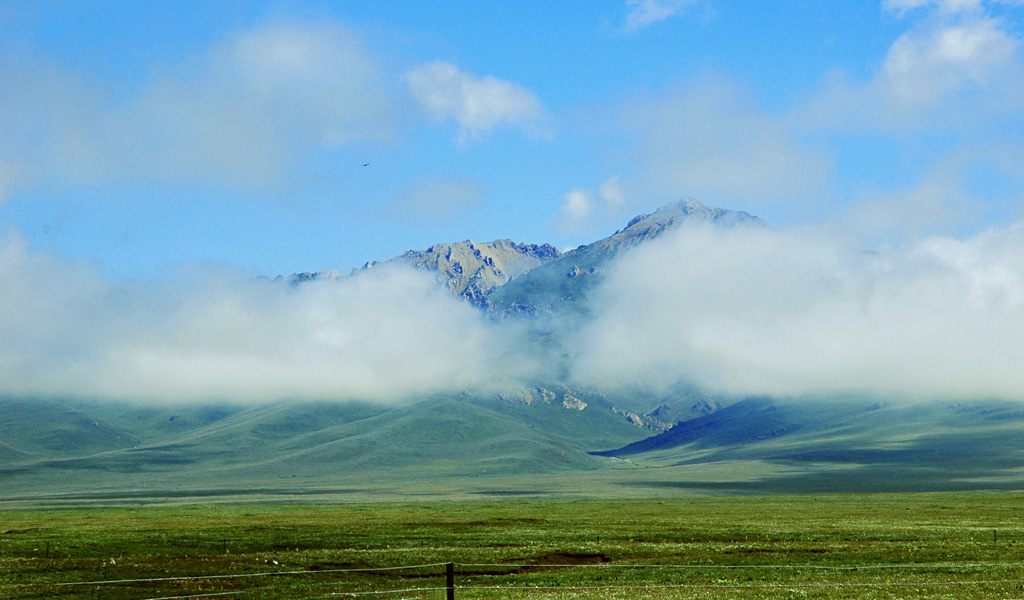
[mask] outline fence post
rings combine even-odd
[[[455,600],[454,572],[454,563],[450,562],[446,564],[446,578],[447,600]]]

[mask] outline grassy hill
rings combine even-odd
[[[766,398],[749,398],[707,416],[685,422],[664,433],[617,449],[598,453],[654,468],[757,463],[775,465],[775,474],[748,481],[722,481],[704,488],[755,491],[917,491],[975,489],[1024,489],[1024,404],[996,401],[973,403],[883,403],[872,400],[835,400],[813,399],[782,401]],[[657,486],[702,487],[669,478],[650,484]]]
[[[34,497],[199,497],[255,493],[332,493],[449,495],[542,493],[626,496],[731,493],[930,491],[981,489],[1024,489],[1024,405],[1007,402],[916,404],[857,399],[844,400],[747,398],[700,417],[678,411],[686,419],[663,433],[639,427],[614,409],[617,400],[592,392],[552,386],[543,389],[545,401],[526,402],[504,397],[439,397],[391,406],[352,402],[283,402],[254,406],[231,404],[148,406],[93,401],[8,399],[0,400],[0,495],[7,499]],[[570,409],[560,403],[566,392],[581,403]]]
[[[393,406],[352,402],[283,402],[254,406],[226,404],[149,406],[93,401],[0,399],[0,493],[51,493],[74,489],[80,492],[217,487],[260,487],[289,481],[314,486],[341,480],[375,486],[396,477],[415,479],[462,477],[514,476],[601,468],[604,462],[587,451],[636,441],[650,434],[598,403],[583,410],[568,409],[558,403],[526,406],[495,399],[438,397]]]

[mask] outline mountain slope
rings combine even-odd
[[[670,232],[684,223],[709,223],[726,227],[741,225],[763,226],[766,222],[745,212],[709,207],[694,199],[686,198],[664,206],[651,213],[635,217],[621,230],[608,237],[567,252],[494,289],[487,295],[486,304],[492,312],[508,314],[552,314],[561,310],[576,312],[585,311],[582,302],[594,288],[602,282],[609,262],[624,251]]]
[[[597,455],[624,458],[645,466],[695,468],[700,466],[765,464],[775,465],[779,475],[748,482],[723,482],[722,489],[742,490],[819,492],[882,491],[929,491],[967,489],[1021,489],[1019,470],[1024,461],[1024,405],[1016,402],[992,401],[969,404],[879,402],[875,400],[822,398],[787,400],[759,397],[749,398],[705,416],[680,423],[667,432]],[[685,485],[662,481],[658,485]]]
[[[137,438],[125,428],[114,426],[101,419],[97,418],[66,400],[2,398],[0,402],[0,442],[5,449],[0,451],[9,456],[9,460],[28,459],[57,455],[66,456],[84,456],[132,445],[137,442]]]
[[[397,264],[433,273],[440,284],[454,294],[479,305],[490,291],[505,284],[510,280],[536,267],[556,259],[560,256],[560,252],[550,244],[539,245],[519,243],[506,239],[485,243],[478,243],[468,240],[460,242],[436,244],[423,251],[410,250],[401,255],[382,262],[368,262],[360,269],[353,269],[353,274],[386,265]],[[342,278],[337,269],[315,273],[297,273],[290,276],[289,281],[294,284],[315,280]]]
[[[613,443],[627,443],[645,437],[648,433],[603,407],[565,407],[563,398],[553,405],[532,408],[493,398],[462,399],[434,396],[409,404],[391,406],[349,402],[285,402],[254,406],[191,405],[150,407],[95,401],[40,402],[11,399],[0,400],[0,440],[51,439],[55,422],[85,422],[84,438],[74,447],[20,444],[28,450],[5,444],[0,447],[0,490],[29,489],[29,482],[43,482],[42,488],[149,488],[183,484],[191,486],[250,485],[298,477],[314,480],[341,478],[374,481],[388,473],[430,473],[468,477],[600,468],[601,461],[586,452]]]
[[[558,250],[549,244],[540,245],[522,244],[503,239],[488,243],[475,243],[469,240],[456,243],[437,244],[422,252],[410,251],[387,262],[402,264],[436,273],[439,281],[454,294],[478,302],[494,288],[504,285],[511,279],[547,262],[557,259],[560,254]]]

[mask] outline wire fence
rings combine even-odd
[[[1024,595],[1024,563],[906,563],[851,565],[778,564],[644,564],[604,562],[594,563],[461,563],[449,562],[387,567],[298,570],[62,582],[52,585],[55,597],[71,597],[61,591],[88,589],[100,600],[168,600],[234,597],[259,599],[376,598],[411,600],[434,600],[510,598],[537,599],[572,598],[632,599],[707,598],[747,597],[756,591],[759,597],[787,597],[782,593],[817,593],[821,597],[848,597],[848,593],[870,592],[871,597],[975,597],[996,600],[1020,600]]]

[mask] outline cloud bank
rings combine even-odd
[[[351,142],[388,140],[398,119],[392,95],[381,72],[354,33],[339,25],[327,23],[282,23],[235,33],[184,65],[152,71],[136,88],[115,93],[97,76],[82,76],[30,56],[13,55],[0,66],[0,128],[8,136],[0,150],[0,198],[18,186],[89,185],[111,182],[210,183],[248,189],[279,185],[299,161],[320,150],[339,148]]]
[[[686,194],[704,198],[718,198],[723,203],[761,203],[781,205],[812,202],[823,195],[833,162],[830,153],[807,141],[801,131],[793,126],[784,115],[776,115],[760,109],[747,100],[738,88],[720,76],[708,75],[670,91],[633,104],[623,113],[623,121],[635,140],[634,155],[647,170],[646,177],[650,189],[658,195],[679,194],[678,190],[686,190]]]
[[[930,237],[877,253],[865,252],[834,231],[819,229],[794,230],[688,227],[633,251],[617,264],[593,305],[596,316],[572,343],[575,380],[613,389],[639,385],[662,390],[679,380],[692,381],[707,389],[730,394],[869,394],[915,398],[1024,398],[1024,373],[1017,367],[1024,358],[1020,337],[1024,324],[1024,222],[991,229],[969,238]]]
[[[521,321],[490,319],[437,284],[431,275],[399,268],[377,268],[343,280],[314,281],[298,286],[249,278],[233,271],[205,270],[157,284],[109,280],[87,264],[66,262],[46,253],[32,252],[14,235],[0,249],[0,394],[103,397],[139,401],[263,401],[275,399],[356,399],[385,402],[465,390],[499,392],[512,383],[545,380],[562,367],[578,385],[607,390],[667,391],[678,382],[694,383],[710,392],[785,396],[870,394],[892,399],[1024,398],[1024,344],[1024,221],[961,239],[931,235],[897,247],[867,253],[836,229],[686,226],[627,252],[608,267],[606,282],[593,293],[583,319],[543,324],[561,338],[565,357],[541,356]]]
[[[509,332],[487,326],[481,314],[452,296],[424,273],[397,268],[375,269],[345,280],[314,281],[299,286],[253,279],[233,271],[204,270],[171,282],[147,283],[110,281],[87,264],[67,263],[47,253],[32,253],[14,236],[0,246],[0,392],[7,394],[102,397],[130,400],[216,400],[253,401],[300,398],[394,401],[408,397],[481,388],[512,373],[522,359],[511,355]]]
[[[1024,72],[1020,52],[1022,41],[1013,22],[989,9],[999,3],[986,3],[976,0],[900,0],[885,3],[886,10],[900,17],[915,16],[908,29],[891,44],[880,66],[869,78],[863,79],[838,72],[830,73],[805,109],[802,118],[813,126],[833,131],[893,133],[903,135],[926,132],[990,133],[991,124],[1018,118],[1024,102]]]

